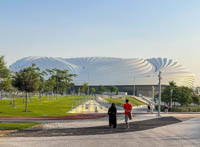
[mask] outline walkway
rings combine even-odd
[[[170,146],[177,147],[199,147],[200,143],[200,118],[195,118],[179,123],[178,123],[141,131],[136,131],[118,132],[102,134],[101,133],[94,135],[85,135],[73,136],[67,135],[69,136],[39,137],[4,137],[0,138],[0,147],[42,147],[65,147],[63,146],[75,147],[79,146],[80,147],[108,147],[112,146],[121,147],[127,146],[142,147],[172,147]],[[148,127],[149,123],[146,123]],[[141,126],[137,126],[138,129]],[[154,125],[156,124],[154,121]],[[109,129],[113,131],[113,129]],[[99,129],[100,130],[103,128]]]
[[[24,131],[14,132],[7,135],[9,136],[0,137],[0,147],[57,147],[95,147],[108,147],[112,146],[121,147],[127,146],[142,147],[172,147],[170,146],[179,147],[200,147],[200,114],[162,114],[162,117],[158,117],[157,114],[147,114],[145,108],[137,108],[133,110],[135,114],[133,119],[130,123],[131,128],[126,130],[124,123],[124,115],[122,114],[118,115],[118,124],[119,124],[117,129],[108,129],[108,117],[100,117],[95,119],[63,120],[34,120],[37,121],[43,121],[42,128],[37,128],[29,129]],[[106,114],[102,114],[105,116]]]

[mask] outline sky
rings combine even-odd
[[[31,56],[64,57],[100,57],[104,56],[109,57],[134,58],[141,58],[164,57],[175,60],[187,67],[190,71],[196,74],[196,85],[200,85],[200,70],[199,66],[200,60],[200,0],[0,0],[0,55],[4,55],[8,66],[16,61],[24,57]]]

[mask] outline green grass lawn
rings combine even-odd
[[[124,97],[112,98],[106,98],[107,101],[111,104],[111,103],[115,103],[116,105],[124,107],[123,106],[124,102],[125,104],[125,99],[128,99],[129,101],[133,106],[146,105],[145,103],[136,99],[129,96],[125,96],[127,97],[122,98]]]
[[[0,130],[23,130],[29,128],[33,126],[38,125],[38,123],[0,123]]]
[[[41,101],[39,101],[38,97],[35,97],[31,98],[31,102],[28,103],[28,112],[24,112],[25,108],[25,104],[23,104],[23,99],[21,98],[16,98],[15,107],[14,107],[9,104],[9,100],[0,100],[0,116],[60,116],[73,115],[65,112],[67,112],[78,105],[78,102],[82,102],[86,99],[88,99],[88,97],[84,96],[59,96],[57,100],[53,97],[52,96],[50,100],[47,99],[47,97],[43,96]]]

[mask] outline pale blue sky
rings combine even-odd
[[[187,67],[199,77],[200,70],[199,66],[200,60],[200,0],[0,0],[0,54],[5,55],[7,63],[10,64],[19,59],[26,56],[41,56],[64,57],[102,56],[114,57],[133,58],[167,57],[178,61]],[[200,85],[200,79],[197,84]]]

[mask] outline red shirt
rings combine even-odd
[[[127,113],[131,112],[132,109],[132,105],[128,103],[126,103],[124,104],[125,114],[129,114]]]

